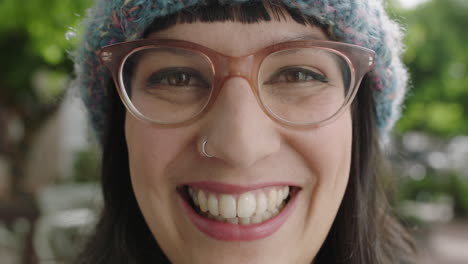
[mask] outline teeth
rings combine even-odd
[[[250,192],[246,192],[248,193],[244,193],[239,197],[237,207],[237,215],[240,217],[246,217],[246,218],[250,217],[254,214],[256,207],[256,200],[254,194]]]
[[[289,186],[284,186],[284,187],[278,190],[276,205],[276,207],[279,207],[284,200],[288,197],[289,193]]]
[[[227,221],[229,223],[234,224],[238,224],[239,222],[238,218],[236,217],[232,218],[228,218]]]
[[[289,193],[289,186],[284,186],[283,189],[283,199],[286,199],[288,197]]]
[[[275,189],[271,189],[268,194],[268,207],[267,207],[269,211],[271,211],[276,207],[277,199],[277,191]]]
[[[268,202],[267,199],[266,195],[262,192],[260,192],[257,197],[256,205],[256,209],[255,214],[257,215],[261,215],[266,211]]]
[[[251,220],[251,218],[249,217],[239,217],[239,222],[240,224],[245,225],[250,224]]]
[[[275,187],[243,193],[237,197],[227,194],[218,194],[210,193],[202,190],[192,189],[190,186],[187,191],[195,206],[199,208],[202,214],[211,220],[243,225],[260,223],[278,214],[286,203],[285,199],[289,196],[289,186]]]
[[[220,215],[219,214],[218,205],[218,200],[214,194],[210,194],[208,200],[208,209],[211,215],[216,216]]]
[[[219,207],[220,215],[225,218],[232,218],[236,217],[237,212],[236,211],[236,200],[233,195],[229,195],[224,194],[220,196]]]
[[[206,212],[208,210],[207,205],[207,200],[205,194],[201,189],[198,193],[198,198],[199,206],[202,212]]]
[[[196,206],[199,206],[198,197],[191,188],[188,189],[190,190],[189,193],[193,201]]]
[[[278,208],[275,208],[271,211],[272,215],[273,216],[274,216],[279,213],[279,212]]]
[[[257,215],[254,215],[251,219],[251,223],[254,224],[262,222],[263,216],[263,214],[259,215],[255,214]]]
[[[282,188],[278,190],[277,193],[277,197],[276,201],[275,208],[279,206],[283,200],[283,190]]]
[[[270,211],[266,211],[263,215],[262,217],[262,221],[266,221],[268,219],[272,217],[272,213]]]

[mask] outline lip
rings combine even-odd
[[[263,222],[255,224],[245,225],[234,224],[215,221],[197,214],[194,210],[183,197],[180,192],[178,196],[183,209],[191,221],[200,231],[213,238],[218,240],[231,241],[249,241],[261,239],[269,236],[275,233],[286,221],[293,212],[297,203],[297,198],[301,190],[299,187],[291,197],[290,201],[286,205],[277,215]],[[220,188],[226,193],[236,194],[245,191],[257,189],[261,186],[266,187],[284,185],[279,183],[271,184],[265,184],[248,187],[229,185],[224,184],[203,182],[204,183],[190,184],[190,186],[204,187],[213,191],[214,188],[216,192],[221,192]]]

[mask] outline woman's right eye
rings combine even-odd
[[[201,87],[205,87],[209,86],[208,82],[197,72],[191,69],[166,69],[152,74],[146,81],[146,88],[154,89],[162,86],[167,87],[178,88]]]
[[[185,86],[189,84],[192,78],[193,77],[186,73],[178,72],[180,73],[160,74],[155,74],[151,76],[148,80],[147,85],[152,86],[158,84],[162,84],[174,86]]]
[[[191,77],[189,74],[185,73],[175,73],[167,76],[166,79],[167,83],[170,85],[180,86],[187,85],[190,83]]]

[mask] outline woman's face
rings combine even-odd
[[[337,119],[328,125],[312,129],[296,129],[284,126],[271,119],[262,111],[247,81],[240,77],[232,77],[223,83],[222,89],[211,109],[202,118],[187,126],[175,128],[163,128],[139,121],[127,112],[125,129],[133,189],[144,217],[153,235],[164,252],[173,263],[310,263],[320,248],[334,220],[348,181],[350,166],[352,134],[352,124],[349,109]],[[194,42],[230,56],[242,56],[272,44],[309,36],[326,40],[326,36],[319,28],[301,25],[289,20],[264,22],[257,24],[244,24],[233,22],[179,24],[166,30],[151,34],[148,38],[163,39],[176,39]],[[222,216],[212,220],[195,212],[197,207]],[[233,215],[252,215],[237,219],[240,223],[227,223],[220,221]],[[187,194],[189,188],[199,200],[207,200],[206,205],[201,201],[195,206]],[[204,138],[208,139],[205,150],[212,158],[201,155],[200,150]],[[280,212],[271,218],[272,212]]]

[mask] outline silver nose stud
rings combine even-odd
[[[202,155],[209,158],[214,157],[206,152],[206,148],[207,138],[205,138],[202,144],[202,148],[201,153]]]

